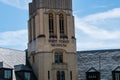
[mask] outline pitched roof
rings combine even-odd
[[[14,70],[14,65],[25,64],[26,59],[25,55],[25,51],[16,50],[4,48],[0,48],[0,62],[3,63],[1,67],[6,68],[13,68]],[[14,71],[13,73],[13,80],[16,80],[15,77]]]

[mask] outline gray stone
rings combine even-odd
[[[78,80],[86,80],[86,74],[85,74],[89,69],[93,67],[94,68],[98,71],[99,71],[101,76],[100,77],[101,79],[99,80],[112,80],[112,71],[115,70],[119,65],[120,67],[120,49],[113,49],[109,50],[101,50],[85,51],[79,51],[77,52],[78,58],[78,75],[79,73],[78,78]]]

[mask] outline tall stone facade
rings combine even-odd
[[[77,80],[77,66],[76,47],[76,43],[74,27],[74,17],[72,13],[72,0],[33,0],[29,5],[29,19],[28,23],[29,25],[28,29],[29,35],[28,52],[28,56],[29,60],[34,72],[38,79],[39,80]]]
[[[78,56],[78,73],[79,75],[78,80],[113,80],[120,80],[120,49],[112,49],[108,50],[97,50],[85,51],[81,51],[77,52]],[[87,76],[91,77],[89,78],[90,79],[88,79],[87,78]],[[96,75],[96,73],[99,73],[99,75]],[[87,74],[89,73],[90,75]],[[93,78],[91,79],[90,78]]]

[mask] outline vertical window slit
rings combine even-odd
[[[50,80],[50,71],[48,71],[48,80]]]
[[[70,80],[72,80],[72,71],[70,71]]]

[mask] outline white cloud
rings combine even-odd
[[[78,20],[78,22],[76,19],[76,25],[78,29],[79,29],[90,36],[94,38],[103,40],[114,39],[120,39],[120,31],[118,30],[114,31],[110,31],[103,29],[97,27],[93,25],[91,25],[81,21],[82,20]]]
[[[91,21],[89,22],[94,21],[96,21],[108,19],[115,18],[120,18],[120,8],[114,8],[114,9],[104,12],[94,14],[87,16],[81,19],[85,21]]]
[[[9,47],[7,48],[12,47],[18,49],[26,49],[27,41],[27,30],[20,30],[18,31],[9,31],[0,33],[0,37],[1,35],[0,40],[0,46],[3,47],[1,46],[5,47]]]
[[[0,2],[2,2],[9,5],[19,8],[23,9],[27,9],[29,7],[27,7],[29,2],[32,0],[0,0]]]
[[[109,43],[102,41],[81,41],[77,42],[77,50],[94,50],[98,49],[96,50],[103,49],[116,49],[120,48],[120,46],[117,42],[113,42]]]
[[[107,48],[120,48],[120,27],[116,26],[118,27],[114,28],[115,26],[113,25],[118,25],[120,24],[116,24],[112,23],[113,20],[114,23],[116,19],[117,22],[119,22],[120,18],[120,8],[116,8],[105,12],[98,13],[89,15],[82,18],[81,18],[77,16],[75,18],[75,24],[77,32],[77,37],[82,36],[81,37],[77,42],[77,46],[79,48],[77,48],[78,50],[85,49],[100,49],[104,48],[102,49]],[[112,26],[113,28],[111,30],[106,28],[110,28],[108,27]],[[107,25],[110,25],[108,26],[104,26],[106,25],[102,24],[103,22],[107,24]],[[108,23],[107,22],[107,20],[111,21],[111,22],[111,23]],[[84,33],[85,35],[85,36],[83,35]],[[101,27],[102,26],[104,27]],[[78,35],[79,33],[79,36]]]
[[[109,19],[110,21],[111,18],[115,18],[113,19],[118,18],[120,19],[120,8],[117,8],[106,12],[95,14],[87,16],[83,18],[76,17],[76,21],[75,25],[76,23],[76,28],[79,29],[90,36],[95,38],[103,40],[112,39],[120,39],[120,31],[119,30],[120,28],[116,28],[118,29],[113,31],[107,30],[105,29],[94,25],[101,23],[100,22],[104,20],[105,23],[105,19]],[[99,24],[105,27],[108,27],[106,26],[105,26],[101,24]],[[109,24],[111,23],[106,23]],[[114,25],[109,25],[112,26]]]
[[[120,27],[117,27],[117,28],[113,30],[109,30],[102,27],[102,28],[97,25],[99,24],[101,26],[107,27],[102,24],[102,22],[103,22],[109,25],[109,26],[113,26],[115,24],[111,25],[112,24],[105,21],[107,20],[111,20],[112,23],[113,18],[114,20],[119,19],[120,21],[120,8],[114,8],[114,9],[104,12],[93,14],[87,16],[82,18],[79,18],[78,15],[75,19],[76,29],[78,33],[79,31],[79,34],[84,34],[88,36],[77,35],[79,36],[76,36],[81,38],[79,39],[78,37],[77,41],[78,40],[77,44],[78,50],[83,49],[88,49],[111,48],[116,48],[120,47],[119,44],[120,46]],[[21,46],[22,48],[26,46],[24,45],[27,45],[27,30],[22,30],[18,31],[12,31],[0,33],[0,46],[17,46],[15,47]],[[0,2],[2,2],[9,5],[19,8],[23,9],[27,9],[28,3],[32,0],[0,0]],[[76,11],[75,14],[77,13]],[[112,43],[107,43],[110,42]],[[89,40],[90,39],[92,40]],[[115,42],[112,42],[113,41]]]
[[[105,8],[109,6],[107,5],[101,5],[93,7],[94,8]]]

